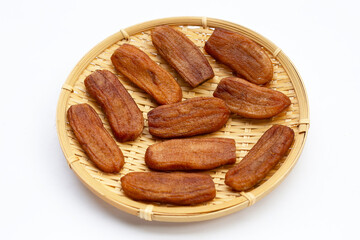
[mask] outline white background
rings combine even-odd
[[[359,239],[360,191],[359,171],[360,165],[359,129],[360,63],[359,1],[228,1],[222,0],[192,1],[73,1],[1,1],[0,8],[0,90],[0,150],[1,154],[0,183],[0,239],[222,239],[232,238],[237,239]],[[271,40],[285,52],[294,63],[303,78],[309,98],[311,126],[303,153],[294,169],[281,185],[255,205],[231,215],[210,221],[195,223],[169,223],[147,222],[118,210],[99,199],[83,186],[68,166],[60,148],[56,132],[56,107],[61,87],[70,72],[79,60],[93,47],[102,40],[123,28],[149,20],[174,16],[204,16],[228,20],[250,28]]]

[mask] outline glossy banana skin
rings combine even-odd
[[[225,184],[237,191],[244,191],[251,188],[262,180],[268,173],[282,158],[285,155],[292,143],[294,138],[294,131],[289,127],[281,125],[274,125],[263,134],[263,135],[248,153],[239,163],[228,171],[225,177]]]
[[[144,125],[144,121],[142,113],[130,95],[115,75],[109,71],[105,70],[97,70],[86,78],[84,82],[88,93],[94,98],[95,98],[102,108],[106,115],[114,135],[118,141],[123,142],[135,140],[141,133]]]
[[[145,53],[133,45],[127,44],[123,44],[115,51],[111,57],[111,60],[116,69],[136,85],[153,97],[158,104],[168,104],[181,101],[182,97],[182,91],[179,85],[172,76],[172,75],[162,68]]]
[[[162,57],[178,72],[183,79],[193,87],[197,86],[203,82],[214,77],[214,73],[209,63],[202,52],[199,49],[192,41],[181,32],[167,25],[162,25],[164,26],[155,27],[152,31],[151,35],[153,44]]]
[[[148,172],[133,172],[127,174],[121,178],[121,183],[122,189],[127,196],[134,200],[141,201],[148,201],[173,204],[178,205],[193,205],[212,200],[216,195],[216,191],[214,183],[212,179],[209,175],[200,173],[186,173],[176,172],[170,173]]]
[[[222,138],[191,138],[189,139],[175,139],[166,141],[152,145],[146,150],[145,159],[146,165],[153,170],[164,171],[187,170],[208,170],[227,164],[233,164],[236,160],[236,147],[234,139]]]
[[[255,84],[262,85],[272,80],[273,74],[273,67],[270,59],[258,44],[257,44],[248,38],[240,34],[227,30],[219,28],[216,28],[211,36],[205,44],[205,51],[217,60],[228,66],[235,72],[237,76],[245,79]]]
[[[230,112],[224,101],[220,99],[212,97],[196,97],[178,103],[160,106],[150,111],[148,115],[149,132],[154,136],[161,138],[170,138],[187,137],[216,131],[223,127],[228,120]]]
[[[69,122],[79,143],[92,162],[102,171],[108,173],[118,173],[124,164],[124,158],[120,149],[117,145],[114,140],[104,127],[101,120],[93,108],[87,104],[77,104],[79,105],[74,105],[69,108],[67,113]]]
[[[290,99],[283,93],[264,87],[253,84],[243,79],[233,77],[229,77],[221,80],[213,94],[214,97],[217,97],[225,101],[230,110],[238,115],[246,118],[263,119],[272,117],[278,114],[287,108],[291,103]]]

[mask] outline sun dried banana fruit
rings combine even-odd
[[[256,85],[242,79],[234,77],[229,77],[221,80],[213,94],[213,96],[224,100],[226,104],[232,112],[237,114],[242,117],[260,119],[269,118],[278,114],[288,107],[291,103],[290,99],[284,94],[278,91]]]
[[[210,97],[196,97],[178,103],[160,106],[150,111],[148,115],[149,132],[154,136],[162,138],[168,138],[185,137],[208,133],[216,131],[223,127],[228,120],[230,112],[224,101],[218,98]]]
[[[214,73],[209,63],[202,52],[199,49],[186,35],[179,31],[167,25],[163,25],[154,28],[151,33],[152,39],[153,44],[160,54],[180,75],[183,79],[193,87],[197,86],[203,82],[214,77]]]
[[[235,72],[237,76],[256,84],[264,84],[272,80],[273,74],[273,68],[271,60],[260,46],[248,38],[238,33],[223,29],[216,28],[211,36],[205,44],[205,51],[217,60],[228,66]]]
[[[192,138],[188,139],[175,139],[166,141],[152,145],[146,150],[145,159],[146,165],[153,170],[167,171],[182,170],[206,170],[215,168],[227,164],[233,164],[236,160],[236,148],[234,139],[222,138]]]
[[[285,155],[292,143],[294,138],[294,131],[289,127],[281,125],[274,125],[263,134],[263,135],[248,153],[239,163],[228,171],[225,177],[225,184],[237,191],[243,191],[252,187],[261,181],[268,173],[282,158]]]
[[[87,90],[90,95],[95,98],[102,108],[106,115],[114,135],[118,141],[123,142],[135,140],[142,132],[144,124],[142,113],[133,99],[115,75],[107,70],[97,70],[86,78],[84,82]]]
[[[92,162],[101,170],[108,173],[118,173],[124,164],[124,158],[120,149],[117,145],[114,140],[104,127],[100,118],[92,107],[87,104],[78,104],[70,107],[67,112],[69,122],[79,143]]]
[[[200,173],[186,173],[176,172],[170,173],[148,172],[131,172],[121,178],[121,183],[122,189],[127,196],[134,200],[143,201],[149,201],[174,204],[179,205],[193,205],[212,200],[216,195],[216,191],[214,183],[212,179],[209,175]]]
[[[111,57],[111,60],[116,69],[132,82],[152,96],[158,104],[168,104],[181,101],[182,97],[182,91],[179,85],[170,73],[169,73],[152,60],[148,55],[136,47],[129,44],[123,44],[115,51]]]

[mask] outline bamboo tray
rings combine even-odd
[[[273,190],[288,174],[298,159],[304,146],[309,125],[309,118],[308,103],[304,85],[297,71],[294,66],[281,49],[265,38],[251,30],[237,24],[217,19],[202,17],[176,17],[154,20],[143,23],[121,30],[104,40],[86,54],[75,67],[62,87],[58,103],[57,114],[57,128],[60,144],[69,165],[85,185],[97,196],[121,210],[147,220],[174,222],[184,222],[208,220],[229,214],[250,206]],[[239,193],[232,190],[224,184],[224,178],[227,171],[231,166],[224,166],[208,172],[212,177],[216,185],[217,195],[213,201],[195,206],[175,206],[163,204],[139,202],[131,200],[123,194],[120,184],[120,178],[130,171],[149,171],[144,162],[144,155],[148,146],[160,141],[153,138],[149,133],[147,125],[147,113],[157,105],[146,93],[129,82],[120,74],[116,72],[110,60],[112,53],[122,44],[126,42],[139,47],[175,77],[181,86],[183,93],[183,99],[201,96],[211,96],[221,78],[232,76],[231,70],[218,62],[204,52],[203,45],[217,26],[243,34],[261,45],[270,57],[274,67],[274,78],[267,86],[282,92],[290,98],[292,103],[288,110],[273,118],[264,120],[254,120],[242,118],[232,115],[226,125],[219,131],[205,136],[232,138],[236,140],[237,156],[237,163],[241,160],[267,129],[274,124],[282,124],[291,127],[295,132],[295,140],[288,153],[264,180],[248,191]],[[100,116],[106,128],[111,132],[106,118],[96,102],[85,92],[84,81],[85,77],[98,69],[106,69],[115,73],[134,99],[142,112],[145,119],[145,126],[142,134],[136,141],[124,143],[117,143],[125,155],[125,165],[119,174],[105,174],[93,166],[79,145],[67,121],[66,112],[71,105],[81,103],[88,103],[95,109]],[[205,54],[215,72],[215,77],[192,90],[178,75],[157,53],[151,42],[150,29],[163,24],[172,25],[186,34]]]

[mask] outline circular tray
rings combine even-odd
[[[227,21],[203,17],[177,17],[149,21],[122,30],[104,40],[86,54],[75,67],[62,87],[57,110],[57,127],[60,144],[69,165],[85,185],[99,197],[119,209],[147,220],[178,222],[200,221],[220,217],[235,212],[253,204],[266,195],[282,181],[293,167],[300,155],[305,142],[309,124],[308,102],[304,86],[296,69],[280,48],[262,36],[242,26]],[[216,185],[217,195],[213,201],[193,206],[178,206],[134,201],[126,197],[122,191],[119,178],[132,171],[149,171],[144,162],[144,155],[148,146],[160,141],[153,138],[149,133],[147,123],[147,113],[157,105],[146,93],[129,82],[120,74],[116,72],[110,60],[112,54],[122,43],[129,43],[138,47],[145,52],[176,78],[182,89],[184,99],[202,96],[211,96],[221,78],[233,75],[230,69],[216,61],[204,51],[203,46],[217,26],[243,34],[262,46],[270,57],[274,67],[274,77],[267,87],[283,92],[291,99],[292,104],[286,111],[273,118],[264,120],[254,120],[242,118],[233,115],[222,129],[206,136],[232,138],[236,140],[237,156],[237,163],[242,159],[267,129],[274,124],[281,124],[291,127],[295,132],[295,140],[287,154],[265,179],[247,192],[235,192],[224,184],[224,178],[227,171],[231,166],[225,166],[206,172],[211,175]],[[126,163],[119,174],[106,174],[97,169],[88,159],[78,143],[67,121],[66,112],[71,105],[81,103],[88,103],[95,109],[103,121],[105,128],[111,132],[106,118],[96,102],[85,92],[84,79],[97,69],[106,69],[116,74],[121,82],[132,96],[142,112],[145,119],[145,126],[142,134],[136,141],[124,143],[117,143],[124,154]],[[169,65],[159,56],[151,41],[150,30],[154,27],[165,24],[172,25],[187,35],[205,54],[215,72],[215,77],[193,89],[189,87]]]

